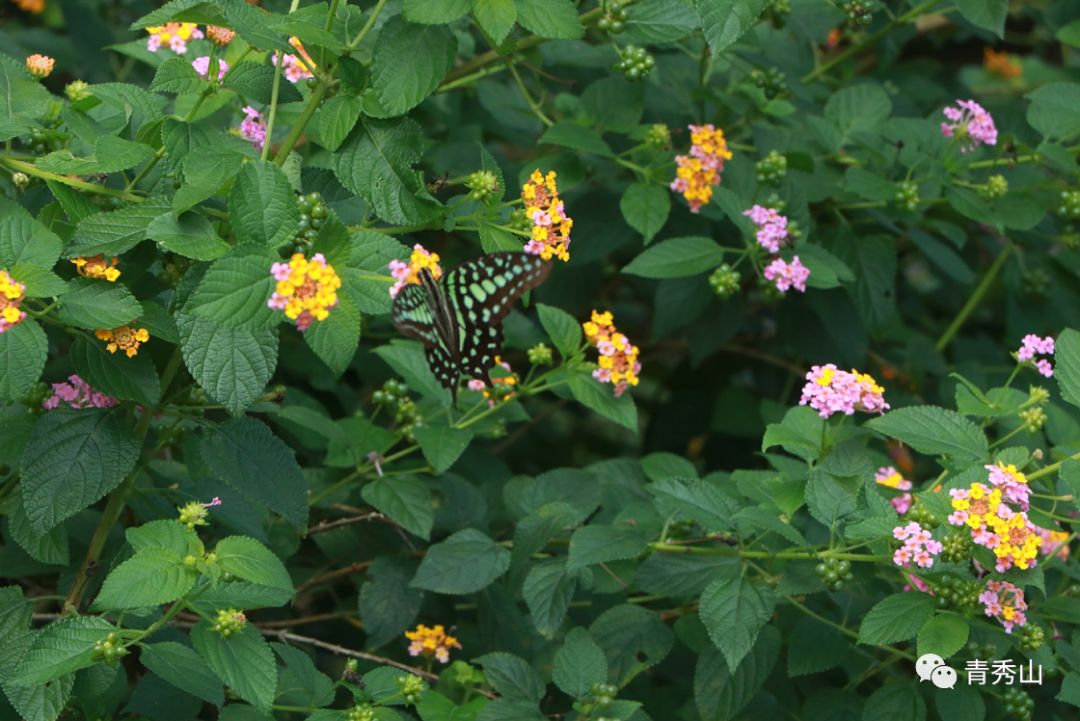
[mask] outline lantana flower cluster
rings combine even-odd
[[[756,241],[770,253],[775,254],[779,252],[781,247],[788,238],[788,218],[780,213],[774,208],[770,208],[756,204],[749,209],[743,212],[743,216],[750,218],[756,227]]]
[[[443,271],[439,263],[440,259],[438,254],[429,251],[419,244],[415,244],[408,263],[395,259],[390,261],[389,266],[390,274],[396,280],[389,290],[391,298],[396,298],[399,293],[407,284],[420,284],[419,274],[421,270],[427,270],[436,281],[442,277]]]
[[[461,645],[457,638],[446,633],[446,629],[441,624],[430,627],[420,624],[412,631],[406,631],[404,635],[410,642],[408,650],[409,654],[414,657],[419,656],[433,657],[441,663],[448,663],[450,649],[462,649]]]
[[[20,303],[25,297],[25,284],[15,281],[5,270],[0,270],[0,335],[26,318],[26,313],[20,309]]]
[[[1007,633],[1011,633],[1014,627],[1026,625],[1026,614],[1027,606],[1022,589],[1009,582],[988,579],[986,589],[979,597],[979,601],[983,604],[985,615],[994,618],[1000,622]]]
[[[495,356],[495,364],[504,372],[498,372],[490,378],[490,385],[481,379],[470,379],[467,384],[469,389],[482,393],[489,407],[494,407],[498,401],[511,399],[515,396],[518,379],[511,366],[499,356]]]
[[[1032,364],[1040,374],[1047,378],[1053,377],[1053,365],[1045,358],[1037,358],[1037,356],[1053,356],[1055,352],[1055,342],[1052,336],[1042,338],[1034,334],[1028,334],[1023,337],[1021,346],[1016,352],[1016,357],[1019,362]]]
[[[796,254],[789,263],[778,257],[772,260],[764,270],[764,277],[775,285],[779,292],[784,293],[793,288],[799,292],[806,292],[806,282],[810,275],[810,270],[804,266]]]
[[[814,365],[805,377],[807,381],[802,390],[800,405],[807,405],[818,412],[822,418],[828,418],[835,413],[841,412],[850,416],[856,411],[871,413],[881,413],[891,407],[883,398],[884,388],[879,385],[872,376],[853,369],[849,372],[838,369],[836,365],[831,363],[823,366]]]
[[[594,310],[589,321],[582,324],[588,342],[599,350],[598,368],[593,371],[593,377],[603,383],[613,383],[615,397],[620,397],[630,386],[638,386],[641,367],[638,357],[640,352],[638,347],[632,345],[625,335],[617,331],[610,311],[599,312]]]
[[[98,339],[106,342],[106,349],[111,353],[115,354],[118,350],[124,352],[128,358],[136,356],[142,343],[149,341],[150,337],[149,332],[144,328],[137,328],[131,325],[125,325],[117,328],[96,330],[95,334]]]
[[[267,128],[267,124],[262,114],[252,106],[248,105],[242,109],[245,115],[245,119],[240,123],[239,130],[241,136],[252,143],[256,149],[261,150],[266,142]]]
[[[894,552],[893,561],[897,566],[908,567],[913,562],[920,568],[929,568],[933,566],[935,557],[939,555],[943,548],[942,543],[932,538],[931,532],[923,527],[918,523],[913,521],[904,526],[898,526],[893,529],[893,537],[905,543]]]
[[[950,494],[954,511],[948,518],[950,525],[970,527],[972,540],[977,544],[993,551],[996,558],[996,570],[1001,573],[1013,567],[1025,570],[1037,565],[1037,556],[1042,546],[1042,540],[1029,520],[1026,511],[1013,509],[1005,501],[1016,503],[1023,509],[1028,508],[1028,494],[1026,477],[1013,466],[999,465],[986,466],[993,488],[978,482],[971,483],[968,489],[951,489]]]
[[[671,190],[681,193],[688,202],[691,212],[698,213],[701,207],[710,202],[713,194],[713,186],[718,186],[721,181],[720,175],[723,170],[725,160],[729,160],[733,157],[728,147],[723,131],[710,124],[689,126],[692,145],[689,155],[677,155],[675,160],[677,165],[676,177],[670,185]]]
[[[574,221],[566,215],[564,204],[558,193],[555,170],[550,171],[545,175],[535,169],[529,179],[522,187],[522,200],[527,218],[532,224],[530,229],[531,238],[524,248],[524,252],[539,256],[544,260],[551,260],[553,257],[563,261],[569,261],[570,232]]]
[[[71,262],[76,266],[76,271],[84,277],[105,280],[109,282],[114,282],[121,276],[121,272],[117,267],[120,260],[116,257],[106,259],[104,255],[74,258]]]
[[[295,84],[302,80],[314,77],[313,70],[317,67],[297,37],[291,37],[289,41],[299,54],[284,54],[282,61],[283,73],[290,83]],[[278,53],[274,53],[271,58],[273,64],[277,66],[278,58]]]
[[[1067,542],[1071,536],[1068,532],[1059,530],[1048,529],[1036,526],[1035,531],[1041,540],[1040,554],[1047,556],[1056,553],[1056,556],[1063,561],[1067,561],[1070,554],[1069,546]]]
[[[148,27],[146,31],[150,34],[147,40],[147,50],[154,53],[163,46],[168,46],[175,54],[185,54],[187,50],[187,44],[190,40],[203,38],[204,34],[195,23],[170,22],[164,25]]]
[[[341,286],[341,280],[334,269],[320,252],[308,259],[301,253],[294,253],[288,262],[277,262],[272,265],[271,272],[276,280],[275,291],[267,302],[271,309],[284,311],[287,318],[294,321],[298,330],[304,331],[315,321],[325,320],[338,301],[337,291]]]
[[[108,408],[116,406],[119,402],[116,398],[98,391],[93,388],[77,374],[69,376],[68,382],[52,383],[52,395],[43,402],[42,407],[46,410],[51,410],[57,408],[62,404],[75,409],[96,408]]]
[[[912,481],[903,478],[902,474],[893,466],[884,466],[877,470],[874,478],[876,483],[885,487],[904,492],[900,495],[892,498],[889,501],[899,515],[905,514],[910,508],[913,502],[913,495],[909,492],[912,488]]]
[[[958,100],[955,106],[948,106],[942,111],[949,122],[942,122],[940,127],[943,135],[948,138],[957,138],[960,142],[961,152],[971,152],[981,144],[992,146],[997,143],[997,131],[992,117],[983,107],[973,100]]]
[[[55,59],[45,55],[36,53],[29,55],[26,59],[26,68],[29,73],[36,78],[41,79],[48,77],[52,73],[55,63]]]

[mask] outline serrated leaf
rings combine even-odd
[[[185,312],[199,318],[209,319],[228,326],[262,327],[278,317],[267,305],[267,301],[273,293],[276,281],[270,271],[278,257],[262,249],[249,246],[240,246],[215,262],[208,268],[184,307]]]
[[[87,278],[76,278],[69,283],[68,290],[58,298],[59,304],[57,312],[59,318],[66,323],[89,330],[102,329],[110,329],[129,324],[138,319],[142,313],[142,307],[125,285]]]
[[[214,550],[217,555],[217,562],[222,570],[238,578],[273,588],[279,589],[292,593],[293,583],[283,563],[276,555],[260,542],[252,538],[243,536],[229,536],[218,542]]]
[[[593,685],[606,683],[608,675],[608,664],[603,652],[585,629],[579,627],[570,631],[566,636],[562,646],[555,656],[552,679],[559,688],[574,699],[582,699],[588,694]]]
[[[472,441],[474,435],[470,430],[438,425],[421,425],[414,428],[414,435],[426,460],[430,463],[435,473],[439,474],[443,473],[453,465]]]
[[[71,243],[65,251],[65,256],[70,258],[103,254],[108,256],[121,254],[132,248],[147,237],[147,229],[153,220],[162,214],[170,211],[172,204],[170,200],[162,196],[155,196],[146,199],[140,203],[118,210],[91,215],[80,222],[77,227]]]
[[[775,595],[770,587],[752,582],[740,576],[731,576],[718,579],[709,585],[701,595],[699,614],[713,642],[722,652],[730,670],[734,672],[742,660],[753,646],[761,629],[771,617],[775,606]]]
[[[194,379],[210,398],[226,406],[231,414],[239,415],[262,394],[277,364],[278,340],[276,329],[232,327],[215,320],[194,318],[190,316],[177,316],[185,364]]]
[[[149,355],[143,354],[130,358],[121,353],[109,353],[102,342],[79,337],[71,347],[70,356],[77,373],[94,389],[123,400],[131,400],[151,408],[158,403],[161,393],[160,381],[155,365]]]
[[[658,614],[638,606],[623,604],[609,609],[596,618],[589,628],[590,634],[604,652],[608,660],[610,681],[622,687],[641,672],[661,662],[670,652],[674,642],[674,637],[671,631],[661,620]]]
[[[574,398],[588,408],[633,432],[637,432],[637,410],[632,397],[628,391],[620,397],[615,397],[613,387],[609,384],[602,384],[587,373],[575,373],[570,376],[568,387]]]
[[[304,339],[309,348],[320,358],[335,377],[340,377],[352,361],[359,343],[361,332],[361,313],[355,302],[347,294],[338,295],[338,303],[331,311],[328,318],[313,323],[304,333]]]
[[[383,109],[390,116],[405,114],[432,93],[452,66],[457,44],[456,39],[449,29],[439,24],[415,25],[400,18],[392,18],[381,29],[373,50],[372,69],[372,85]]]
[[[474,0],[472,9],[473,15],[482,30],[489,35],[496,44],[502,43],[512,29],[517,18],[517,10],[513,0]]]
[[[316,121],[318,140],[319,144],[331,151],[336,151],[355,126],[362,112],[362,102],[357,96],[337,95],[326,101],[320,109]]]
[[[542,304],[537,304],[538,315],[542,326],[550,339],[563,358],[569,358],[576,355],[582,343],[583,333],[581,325],[570,314],[563,310],[555,307]]]
[[[174,601],[185,595],[193,586],[198,576],[198,571],[185,567],[181,557],[170,549],[151,547],[139,551],[110,572],[93,604],[94,608],[100,610],[119,610],[156,606]]]
[[[195,260],[206,261],[216,260],[227,253],[231,247],[216,232],[210,221],[204,216],[195,212],[185,212],[176,217],[171,213],[166,213],[154,219],[147,228],[147,238],[158,243],[166,250]]]
[[[522,595],[537,631],[546,638],[551,638],[562,624],[577,586],[576,578],[567,572],[565,561],[558,560],[535,564],[529,571],[522,586]]]
[[[429,539],[434,519],[434,511],[430,489],[422,480],[411,476],[391,478],[378,478],[362,488],[362,496],[364,500],[406,530],[426,540]]]
[[[67,674],[95,663],[93,656],[94,643],[107,637],[109,633],[115,631],[115,627],[103,618],[92,616],[70,616],[55,620],[46,626],[37,634],[18,664],[18,668],[7,681],[14,686],[31,686],[45,684]]]
[[[858,643],[872,645],[893,643],[910,639],[915,636],[933,615],[936,603],[932,597],[921,593],[897,593],[886,597],[868,611],[860,625]]]
[[[429,548],[410,585],[414,587],[448,595],[460,595],[474,593],[485,588],[508,570],[510,563],[510,552],[498,545],[483,533],[474,529],[464,529],[453,534],[445,540]]]
[[[636,182],[628,187],[620,199],[620,209],[624,218],[628,224],[642,235],[647,245],[663,227],[669,216],[671,205],[670,195],[665,189],[650,183]]]
[[[714,55],[718,55],[742,37],[756,22],[769,0],[696,0],[697,9],[701,22],[701,26],[710,50]]]
[[[269,713],[277,683],[277,668],[272,651],[255,627],[249,623],[240,631],[226,638],[211,630],[210,625],[205,620],[192,629],[191,636],[195,649],[217,676],[240,697],[265,713]]]
[[[280,168],[268,161],[253,161],[246,164],[238,174],[228,199],[229,215],[233,230],[239,242],[257,244],[270,249],[277,248],[291,240],[299,228],[300,213],[291,184]]]
[[[949,456],[958,461],[973,462],[982,460],[987,453],[988,443],[985,435],[978,425],[954,411],[932,406],[911,406],[890,411],[867,422],[866,426],[884,435],[904,442],[920,453]]]
[[[21,485],[26,513],[36,531],[44,532],[93,503],[115,488],[134,467],[139,454],[139,446],[123,421],[124,413],[120,410],[60,408],[43,414],[35,425],[33,433],[21,459]]]
[[[541,37],[574,40],[584,36],[584,29],[571,0],[515,0],[518,20],[522,26]]]
[[[490,685],[503,697],[511,699],[520,699],[539,704],[546,692],[545,683],[532,667],[521,657],[505,652],[487,653],[475,660],[483,669]]]
[[[143,645],[138,659],[144,666],[163,680],[184,691],[219,707],[224,704],[224,694],[221,680],[208,669],[205,662],[190,648],[174,641]]]
[[[47,358],[48,341],[44,331],[36,321],[26,319],[0,334],[0,399],[8,401],[17,401],[29,392],[40,378]]]
[[[967,621],[961,617],[949,614],[941,614],[932,618],[918,631],[917,640],[917,650],[919,656],[929,653],[935,654],[945,658],[952,656],[967,644],[970,629]]]
[[[43,224],[27,216],[11,214],[0,219],[0,267],[9,268],[22,264],[34,265],[44,268],[51,268],[60,256],[63,244],[60,238]]]
[[[1004,38],[1004,29],[1006,16],[1008,12],[1008,0],[956,0],[956,6],[964,18],[976,26],[990,31],[1000,38]]]
[[[771,673],[780,649],[779,633],[771,627],[766,627],[759,636],[752,650],[743,660],[735,671],[731,672],[722,654],[714,649],[707,649],[698,656],[693,683],[695,704],[702,721],[728,721],[735,718],[753,698]]]
[[[640,554],[646,547],[648,538],[641,528],[628,525],[611,526],[595,525],[587,525],[576,530],[571,537],[567,567],[569,571],[576,571],[589,565],[633,558]]]
[[[648,248],[622,269],[622,272],[649,278],[678,278],[699,275],[711,270],[723,262],[725,250],[709,237],[690,236],[664,240]]]

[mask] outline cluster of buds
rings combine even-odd
[[[853,579],[850,561],[831,557],[827,557],[815,566],[815,571],[828,589],[834,592],[840,591],[845,585]]]
[[[233,608],[218,610],[214,622],[211,626],[211,631],[219,634],[224,638],[228,638],[237,633],[243,630],[247,623],[247,619],[245,615],[241,610]]]
[[[1019,412],[1019,417],[1023,422],[1028,433],[1035,433],[1042,429],[1047,420],[1047,416],[1044,410],[1040,407],[1034,407]]]
[[[937,598],[939,607],[961,610],[975,609],[979,603],[979,596],[983,588],[982,582],[977,579],[963,578],[950,575],[945,575],[931,585],[931,593]]]
[[[372,401],[376,406],[385,407],[394,415],[394,423],[396,428],[405,433],[407,437],[411,438],[413,429],[423,421],[422,416],[416,402],[410,397],[408,386],[402,381],[391,379],[384,383],[382,387],[374,392],[372,396]]]
[[[1072,190],[1062,190],[1060,196],[1060,203],[1056,211],[1057,215],[1062,218],[1069,221],[1074,221],[1080,219],[1080,190],[1074,189]]]
[[[714,292],[718,296],[725,299],[733,296],[740,290],[741,284],[741,275],[729,263],[723,263],[715,269],[709,277],[708,281]]]
[[[298,198],[298,206],[300,213],[300,217],[297,234],[295,240],[299,248],[309,248],[317,236],[329,214],[329,210],[322,198],[321,193],[313,192]]]
[[[91,96],[90,85],[84,81],[80,80],[76,80],[67,84],[64,89],[65,96],[74,103],[84,100]]]
[[[554,360],[553,350],[543,342],[541,342],[527,350],[527,356],[530,364],[536,366],[549,366],[553,364]]]
[[[95,642],[93,649],[93,656],[95,660],[111,664],[117,664],[128,652],[125,646],[120,639],[117,633],[111,632],[105,638]]]
[[[348,721],[376,721],[377,715],[375,707],[369,704],[361,704],[355,706],[347,712],[347,717]]]
[[[421,677],[411,674],[398,676],[396,680],[401,695],[407,704],[415,705],[420,699],[422,695],[427,689],[427,685]]]
[[[786,78],[785,74],[778,68],[771,67],[763,70],[755,68],[750,73],[750,78],[754,85],[762,90],[767,98],[771,99],[781,94],[787,89]]]
[[[206,503],[195,501],[190,502],[178,508],[178,522],[193,530],[197,526],[204,526],[208,525],[207,517],[209,508],[220,506],[222,502],[220,498],[214,497],[210,502]]]
[[[671,133],[670,129],[666,124],[660,123],[655,123],[649,126],[645,136],[645,144],[651,148],[662,149],[668,149],[671,145]]]
[[[897,182],[894,201],[899,208],[908,212],[913,212],[917,211],[921,201],[918,184],[914,181],[908,180]]]
[[[635,81],[643,80],[648,76],[655,65],[655,59],[645,48],[632,45],[628,45],[619,50],[620,60],[615,64],[614,68],[625,76],[628,80]]]
[[[596,28],[602,32],[613,34],[621,34],[625,28],[625,23],[629,18],[629,10],[616,0],[609,0],[602,5],[603,14],[597,22]]]
[[[978,187],[978,191],[981,196],[989,200],[993,200],[1003,197],[1007,194],[1009,186],[1007,179],[1002,175],[996,174],[987,178],[986,183]]]
[[[872,3],[867,0],[843,0],[839,3],[838,8],[847,15],[847,22],[853,27],[862,27],[871,23],[873,19],[872,9],[873,11]]]
[[[495,198],[500,190],[498,177],[494,172],[487,170],[479,170],[472,173],[466,178],[465,185],[469,189],[468,197],[475,200],[486,203]]]
[[[786,156],[773,149],[761,160],[756,163],[755,169],[758,182],[774,186],[779,186],[786,176],[788,163]]]

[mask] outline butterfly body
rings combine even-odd
[[[488,374],[501,350],[503,339],[501,323],[521,295],[545,281],[551,265],[535,255],[508,252],[490,254],[469,260],[447,271],[441,279],[436,279],[428,269],[421,269],[418,274],[419,284],[409,284],[401,289],[394,301],[392,312],[393,321],[401,333],[422,343],[430,366],[438,382],[450,391],[454,401],[462,378],[469,377],[487,381]]]

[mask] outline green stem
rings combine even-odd
[[[937,341],[935,345],[936,349],[940,351],[946,348],[971,314],[978,306],[1001,270],[1013,248],[1012,242],[1007,242],[969,298],[949,326]]]
[[[828,558],[860,562],[878,562],[890,559],[889,555],[859,554],[827,550],[823,551],[783,551],[777,552],[748,550],[729,546],[716,546],[702,547],[655,542],[650,544],[650,548],[656,552],[738,557],[750,559],[757,558],[764,559],[797,560]]]
[[[923,14],[937,4],[940,0],[927,0],[905,13],[895,18],[879,30],[867,37],[862,41],[847,48],[820,65],[802,78],[801,83],[806,84],[816,79],[847,59],[879,41],[899,26],[907,23]]]
[[[373,27],[376,20],[385,5],[386,0],[379,0],[365,24],[361,29],[355,39],[349,45],[349,49],[354,49],[358,46]]]
[[[1072,460],[1080,460],[1080,451],[1061,461],[1053,463],[1033,472],[1025,474],[1029,481],[1050,475],[1058,471],[1065,462]]]
[[[1017,435],[1027,430],[1026,425],[1022,424],[1016,428],[989,445],[989,448],[992,449],[1008,441]]]
[[[50,180],[91,193],[119,198],[129,202],[141,202],[143,198],[128,191],[116,189],[39,169],[36,165],[10,157],[2,157],[0,162],[10,168],[45,180]]]
[[[271,103],[267,119],[267,127],[265,139],[261,153],[261,160],[266,161],[269,157],[270,148],[272,141],[272,135],[276,118],[281,78],[283,72],[284,58],[284,54],[279,51],[275,50],[277,60],[272,88]]]
[[[277,165],[281,166],[287,158],[312,117],[317,110],[329,87],[329,83],[323,79],[317,86],[311,95],[305,108],[276,154],[274,161]]]

